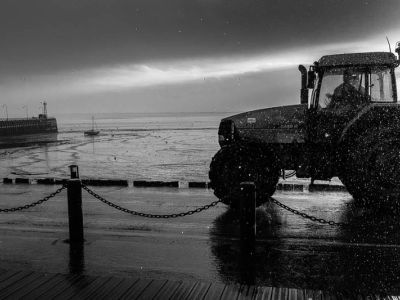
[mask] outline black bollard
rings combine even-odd
[[[69,240],[65,241],[70,244],[70,255],[69,268],[71,274],[82,274],[84,271],[85,262],[84,264],[84,238],[83,225],[82,202],[82,195],[81,180],[79,179],[79,175],[78,166],[72,165],[70,167],[71,175],[71,179],[67,181],[68,212],[69,224]]]
[[[80,179],[70,179],[67,184],[68,206],[69,228],[69,239],[70,243],[83,243],[84,241],[83,225],[82,202],[82,196],[81,183]]]
[[[72,243],[83,243],[84,241],[83,223],[82,204],[82,194],[81,181],[79,178],[78,166],[73,165],[70,166],[71,174],[71,178],[67,184],[68,206],[69,228],[69,241],[72,245]]]

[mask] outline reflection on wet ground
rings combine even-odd
[[[245,251],[239,237],[239,212],[230,209],[216,218],[210,231],[211,249],[218,271],[224,282],[235,282],[250,284],[323,290],[343,293],[380,294],[400,294],[400,247],[399,240],[400,226],[397,216],[369,211],[354,207],[349,200],[343,208],[339,217],[349,225],[331,229],[331,234],[319,236],[317,232],[328,225],[313,225],[320,228],[316,230],[309,228],[309,234],[292,235],[284,227],[290,227],[291,220],[287,220],[288,214],[270,203],[257,209],[257,238],[252,255]],[[298,220],[301,228],[303,220]]]
[[[58,139],[58,133],[45,133],[43,134],[30,134],[11,136],[13,135],[7,136],[2,136],[0,140],[0,149],[14,148],[18,147],[39,146],[50,144],[55,144],[63,141]]]
[[[71,245],[70,243],[69,260],[69,273],[79,275],[84,274],[85,267],[84,250],[84,243],[72,243]]]

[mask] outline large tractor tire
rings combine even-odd
[[[348,143],[343,152],[343,164],[341,178],[349,193],[353,196],[355,203],[363,207],[376,208],[388,208],[397,211],[400,207],[400,139],[394,136],[393,132],[377,128],[372,128],[366,133],[353,138],[352,143]]]
[[[255,181],[257,198],[256,205],[259,206],[268,201],[268,198],[275,192],[279,177],[279,169],[276,157],[272,151],[259,148],[255,146],[248,146],[233,145],[222,147],[214,156],[210,165],[209,177],[211,186],[214,190],[214,194],[226,204],[234,208],[239,207],[240,199],[240,182]]]

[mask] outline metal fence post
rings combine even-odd
[[[69,241],[72,245],[72,243],[83,243],[84,241],[83,223],[82,204],[82,196],[81,181],[79,178],[78,166],[77,165],[70,166],[71,174],[71,178],[67,184],[68,206],[69,228]]]

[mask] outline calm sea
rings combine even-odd
[[[84,136],[83,132],[92,127],[92,115],[86,114],[72,114],[56,115],[59,129],[57,137],[58,142],[47,144],[34,144],[23,147],[15,147],[0,150],[0,176],[5,177],[25,176],[33,178],[46,177],[64,178],[69,176],[68,166],[72,164],[78,164],[82,178],[108,178],[136,180],[207,180],[209,165],[212,157],[219,148],[217,140],[217,130],[221,118],[231,115],[233,113],[175,113],[153,114],[137,114],[122,113],[118,114],[94,114],[95,126],[100,132],[99,136],[91,137]]]

